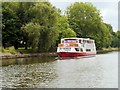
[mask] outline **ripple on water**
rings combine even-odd
[[[85,58],[79,59],[61,60],[54,60],[50,62],[48,62],[49,61],[49,57],[47,61],[47,62],[41,62],[37,61],[38,59],[39,61],[38,57],[37,60],[31,62],[33,63],[28,64],[28,58],[27,61],[22,60],[26,63],[27,64],[23,64],[23,62],[21,61],[22,64],[18,65],[12,65],[6,66],[2,68],[3,72],[2,74],[3,82],[1,86],[11,88],[9,87],[16,88],[26,87],[33,88],[117,88],[118,86],[118,82],[117,63],[117,52],[113,52],[106,54],[100,54],[95,56],[97,57]],[[35,60],[35,58],[33,59],[34,60]],[[31,58],[30,60],[32,60]],[[37,62],[39,63],[36,63]]]

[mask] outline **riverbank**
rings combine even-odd
[[[8,59],[17,58],[21,58],[34,57],[39,57],[46,56],[44,57],[48,56],[49,58],[49,56],[54,57],[52,56],[56,56],[58,55],[54,52],[53,52],[39,53],[35,52],[31,49],[29,49],[25,50],[24,48],[20,48],[16,50],[15,51],[14,47],[9,47],[5,49],[2,48],[2,54],[0,54],[0,55],[2,58],[3,59]]]
[[[4,53],[0,54],[0,57],[2,57],[2,59],[8,59],[17,58],[21,58],[34,57],[43,57],[41,56],[50,57],[56,57],[57,56],[56,52],[52,52],[42,53],[33,53],[32,51],[32,53],[29,51],[23,51],[19,50],[15,51],[11,50],[13,51],[8,50],[7,52],[2,52]],[[103,53],[114,51],[120,51],[120,49],[116,48],[106,48],[108,49],[105,48],[101,50],[97,50],[97,52],[98,54]]]
[[[34,57],[40,57],[44,56],[47,57],[45,56],[50,57],[54,57],[58,55],[54,52],[49,52],[51,53],[35,53],[23,54],[19,53],[15,54],[7,53],[3,53],[1,57],[3,58],[1,59],[8,59],[17,58],[21,58]]]
[[[101,50],[97,50],[98,55],[99,53],[103,53],[115,51],[120,51],[120,48],[104,48]]]

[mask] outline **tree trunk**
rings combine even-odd
[[[6,47],[5,43],[4,42],[3,44],[4,50]]]
[[[15,41],[14,44],[14,48],[17,49],[18,49],[18,41]]]
[[[16,42],[14,45],[15,50],[16,49],[18,49],[18,44]]]
[[[26,40],[25,46],[25,50],[29,49],[28,48],[27,42]]]

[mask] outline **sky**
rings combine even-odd
[[[77,2],[90,2],[99,10],[100,10],[101,15],[104,22],[112,25],[113,29],[114,32],[115,30],[115,33],[118,29],[118,4],[119,0],[55,0],[57,1],[53,0],[49,0],[52,4],[54,6],[57,8],[61,9],[63,14],[64,12],[68,6],[70,6],[72,3]]]

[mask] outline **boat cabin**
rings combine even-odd
[[[94,40],[89,38],[64,38],[60,40],[62,41],[60,42],[62,43],[58,44],[57,52],[89,52],[87,53],[91,52],[95,54],[96,54],[96,49]]]

